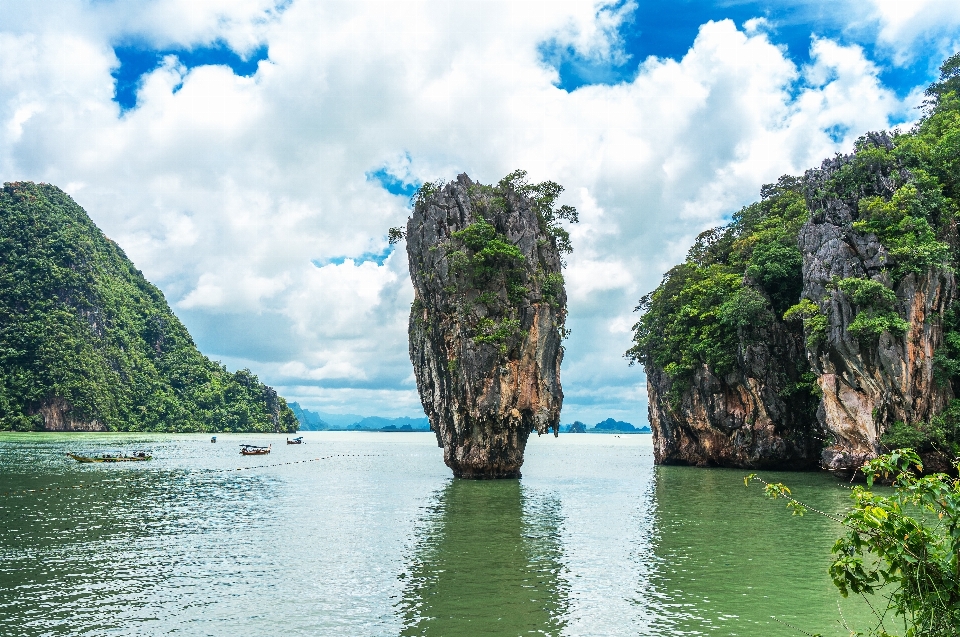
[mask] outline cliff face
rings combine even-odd
[[[106,431],[108,427],[94,419],[85,419],[74,414],[71,405],[62,398],[54,396],[40,405],[37,411],[42,420],[42,426],[45,431],[84,431],[88,432],[97,431]]]
[[[635,328],[635,344],[626,357],[643,364],[647,372],[648,409],[657,463],[705,466],[808,468],[818,463],[821,433],[815,417],[817,401],[814,380],[805,357],[803,325],[798,321],[782,319],[786,310],[797,301],[802,285],[802,257],[796,246],[797,234],[808,217],[799,179],[788,177],[763,187],[763,199],[739,211],[729,225],[701,233],[682,264],[670,269],[657,289],[641,299],[638,309],[644,312]]]
[[[888,200],[912,177],[907,171],[879,166],[861,172],[860,187],[845,197],[835,196],[824,184],[836,179],[841,170],[852,165],[853,155],[825,161],[820,169],[808,171],[804,179],[811,218],[801,231],[799,243],[803,256],[803,297],[815,301],[826,320],[824,329],[808,340],[808,357],[823,395],[818,417],[832,441],[822,454],[824,468],[850,472],[881,452],[880,436],[897,422],[911,424],[924,422],[943,412],[954,395],[949,384],[935,380],[934,355],[944,342],[941,317],[958,296],[954,274],[948,267],[925,267],[893,281],[898,261],[874,234],[854,228],[862,201],[869,198]],[[856,333],[857,316],[867,312],[880,315],[871,299],[857,299],[857,289],[849,286],[851,280],[863,289],[864,281],[876,283],[875,290],[893,289],[887,311],[890,324],[898,318],[904,322],[901,329],[877,329],[872,333]],[[870,135],[866,141],[875,148],[890,151],[894,146],[886,134]]]
[[[283,399],[246,369],[233,373],[198,352],[187,330],[172,312],[159,289],[148,283],[116,243],[105,237],[87,215],[67,194],[50,184],[6,183],[0,193],[0,430],[113,431],[296,431],[297,421]]]
[[[868,133],[858,139],[851,154],[832,157],[800,178],[786,176],[761,188],[761,201],[741,209],[727,226],[701,233],[684,262],[667,272],[658,288],[641,299],[634,343],[627,357],[646,366],[657,462],[782,467],[808,466],[818,454],[823,468],[851,474],[866,461],[887,450],[909,447],[920,452],[926,470],[946,470],[960,453],[960,320],[956,275],[960,262],[960,173],[957,160],[960,135],[960,57],[954,55],[941,68],[941,80],[929,87],[921,121],[908,132]]]
[[[648,413],[653,433],[655,460],[658,464],[675,464],[756,468],[772,467],[790,469],[814,468],[818,462],[820,446],[816,428],[811,426],[815,402],[808,391],[791,391],[801,382],[805,365],[803,335],[779,320],[762,329],[751,342],[740,348],[731,371],[718,376],[706,365],[700,365],[685,384],[679,399],[670,397],[672,380],[662,369],[647,365]]]
[[[464,175],[435,192],[422,191],[406,230],[409,265],[415,292],[409,323],[409,348],[422,404],[444,452],[444,460],[458,478],[518,478],[529,433],[557,432],[563,395],[560,384],[561,342],[566,306],[558,247],[531,198],[509,186],[490,187],[477,184]]]

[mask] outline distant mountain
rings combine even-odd
[[[364,418],[355,423],[349,428],[363,430],[391,430],[430,431],[429,420],[425,417],[416,419],[407,417],[393,418],[387,418],[374,416]]]
[[[302,408],[297,402],[293,402],[288,405],[294,413],[300,425],[299,430],[306,431],[325,430],[331,428],[329,423],[321,418],[318,413]]]
[[[378,430],[378,431],[383,432],[412,432],[414,431],[410,425],[404,425],[399,428],[394,425],[390,425]]]
[[[651,433],[651,429],[647,426],[636,427],[629,423],[609,418],[589,428],[579,420],[571,424],[561,426],[561,431],[567,433]]]
[[[638,430],[631,424],[623,421],[619,421],[609,418],[596,424],[593,428],[596,432],[602,432],[633,433]]]
[[[321,419],[328,423],[330,429],[352,429],[353,425],[362,420],[364,416],[357,414],[340,414],[325,412],[315,412]]]
[[[336,414],[324,412],[316,412],[302,407],[296,402],[288,404],[300,423],[300,429],[304,431],[331,430],[406,432],[421,432],[430,431],[429,421],[426,417],[420,418],[403,417],[391,418],[376,416],[364,416],[353,414]],[[649,426],[636,427],[629,423],[609,418],[589,428],[585,423],[579,421],[561,426],[561,432],[568,433],[651,433]]]
[[[374,416],[366,417],[355,414],[337,414],[322,412],[316,412],[302,407],[296,402],[289,404],[300,424],[300,429],[306,431],[326,430],[397,431],[430,431],[428,418],[412,418],[408,417],[390,418]]]

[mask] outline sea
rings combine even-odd
[[[843,528],[818,514],[792,516],[781,501],[767,500],[758,485],[744,486],[744,470],[654,466],[651,436],[571,434],[531,436],[520,480],[470,481],[452,478],[432,433],[304,432],[305,445],[287,445],[283,434],[211,434],[0,433],[0,635],[379,636],[637,636],[686,635],[774,637],[820,634],[842,636],[877,625],[868,600],[841,597],[829,576],[830,550]],[[765,480],[786,483],[800,499],[827,513],[840,514],[850,505],[850,487],[828,474],[759,472]],[[136,453],[152,454],[150,462],[80,465],[65,454]],[[240,444],[273,445],[269,456],[240,456]]]

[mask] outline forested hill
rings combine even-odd
[[[105,237],[83,210],[65,192],[50,184],[6,183],[0,193],[0,430],[216,431],[293,432],[298,422],[283,398],[246,369],[233,373],[199,352],[188,332],[168,306],[161,291],[145,279],[116,243]]]
[[[684,262],[666,273],[660,286],[641,300],[634,346],[626,355],[645,366],[655,450],[658,462],[741,466],[806,467],[853,470],[888,447],[911,446],[931,455],[924,464],[944,462],[960,451],[960,315],[956,274],[960,265],[960,53],[943,63],[940,80],[929,88],[922,118],[911,130],[864,134],[850,154],[829,158],[800,177],[786,176],[762,189],[761,200],[736,212],[730,224],[700,234]]]

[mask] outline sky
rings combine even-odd
[[[694,237],[758,198],[761,185],[820,164],[821,159],[851,150],[855,138],[872,129],[909,128],[942,59],[960,49],[960,15],[954,0],[741,1],[737,0],[460,2],[253,0],[0,0],[0,180],[51,182],[67,191],[163,292],[204,353],[234,369],[247,367],[289,399],[324,412],[422,417],[405,336],[412,291],[403,244],[389,247],[386,232],[409,218],[411,193],[424,181],[451,180],[461,173],[490,184],[520,167],[535,181],[554,180],[566,187],[560,202],[578,207],[581,222],[571,228],[574,251],[568,258],[569,336],[561,374],[565,397],[561,421],[594,423],[609,417],[644,425],[647,399],[643,370],[626,362],[638,298],[657,286],[664,272],[683,258]]]

